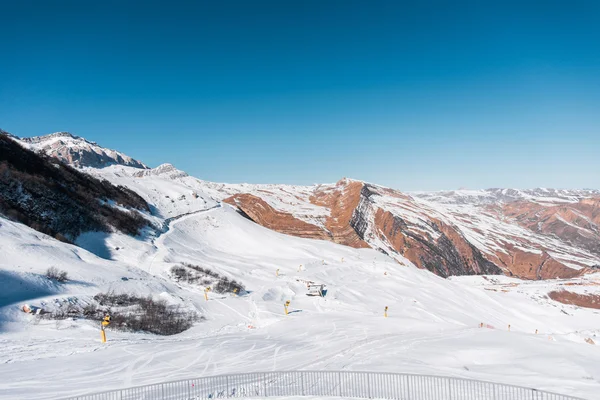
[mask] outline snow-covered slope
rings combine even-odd
[[[104,241],[109,248],[125,238],[129,241],[107,261],[82,249],[53,240],[24,226],[0,218],[2,306],[0,312],[0,399],[49,398],[196,376],[262,370],[309,369],[392,371],[460,376],[529,386],[595,399],[600,391],[600,349],[583,341],[599,334],[600,314],[591,310],[562,305],[546,298],[547,290],[564,287],[565,282],[526,282],[504,277],[489,279],[478,277],[443,279],[423,270],[403,265],[372,249],[356,249],[324,241],[298,238],[273,232],[244,218],[231,207],[226,205],[172,221],[168,231],[152,242],[111,233]],[[192,329],[171,337],[108,330],[109,343],[101,345],[97,324],[84,320],[40,321],[18,310],[23,303],[54,306],[70,301],[86,302],[93,294],[109,291],[148,294],[198,310],[207,320],[196,323]],[[211,269],[243,283],[249,292],[242,296],[211,294],[208,302],[203,299],[203,288],[170,280],[169,267],[185,261]],[[49,265],[67,270],[72,282],[54,285],[41,276]],[[329,285],[326,298],[307,297],[306,280]],[[598,291],[596,276],[572,281],[583,285],[579,290]],[[282,303],[291,299],[290,315],[285,316]],[[389,306],[389,318],[383,318],[383,307]]]
[[[115,164],[140,168],[147,168],[144,164],[120,152],[102,147],[96,143],[74,135],[67,132],[58,132],[47,135],[29,138],[20,138],[10,135],[25,147],[35,151],[44,153],[76,167],[88,167],[101,168]]]

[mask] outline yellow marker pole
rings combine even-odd
[[[237,294],[238,290],[238,288],[234,288],[233,292],[235,293],[233,294]]]
[[[510,323],[508,326],[508,331],[510,331],[511,327]]]
[[[208,301],[208,292],[211,290],[210,287],[207,287],[204,292],[205,300]]]
[[[109,325],[110,323],[111,317],[108,315],[106,315],[101,323],[101,341],[102,343],[106,343],[106,338],[105,327]]]
[[[286,301],[285,305],[284,303],[285,314],[288,315],[288,306],[290,305],[290,301],[288,301],[290,300]]]
[[[344,263],[344,259],[342,256],[341,261],[343,263]]]
[[[280,268],[276,269],[276,276],[279,276],[279,269]]]
[[[388,318],[386,317],[388,317],[387,311],[388,313],[388,306],[385,306],[384,313],[384,317]]]
[[[535,332],[536,336],[538,333],[538,329],[536,329]]]
[[[322,260],[322,265],[325,265],[325,260]]]
[[[302,266],[302,264],[300,264],[298,270],[298,272],[301,272]]]

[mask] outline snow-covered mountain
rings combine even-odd
[[[235,195],[225,200],[239,208],[254,220],[270,228],[293,234],[286,227],[300,222],[283,222],[292,217],[312,226],[302,228],[302,237],[315,226],[323,228],[311,237],[322,238],[323,232],[330,240],[355,247],[372,247],[392,256],[402,256],[421,268],[425,268],[442,276],[472,274],[504,273],[530,279],[563,278],[579,275],[600,263],[600,198],[595,191],[530,191],[494,190],[463,194],[421,193],[414,195],[368,183],[343,179],[335,185],[313,187],[308,195],[293,197],[320,208],[319,212],[299,215],[289,212],[291,204],[284,204],[276,191],[260,190]],[[303,210],[311,210],[304,205]]]
[[[272,230],[301,237],[326,240],[356,248],[374,248],[402,262],[407,259],[413,264],[442,276],[503,273],[529,279],[570,278],[593,270],[600,262],[600,190],[563,190],[539,188],[530,190],[498,189],[407,193],[373,184],[345,178],[336,183],[310,186],[233,184],[207,182],[191,176],[170,164],[164,164],[152,169],[140,169],[134,166],[114,163],[110,166],[85,168],[87,172],[136,191],[152,206],[156,217],[166,219],[200,210],[222,201],[236,207],[245,217]],[[78,164],[53,153],[48,153],[74,165]],[[40,138],[24,139],[25,143],[38,142]],[[121,159],[131,159],[122,154]]]
[[[229,184],[207,182],[193,177],[168,164],[155,169],[143,171],[118,166],[88,170],[118,185],[126,186],[141,194],[151,204],[159,204],[158,211],[167,217],[192,212],[216,201],[222,201],[235,207],[246,217],[259,224],[282,233],[308,238],[327,240],[357,248],[374,248],[400,261],[407,259],[418,267],[427,269],[441,276],[503,273],[529,279],[568,278],[587,272],[600,264],[598,205],[599,200],[594,191],[569,191],[536,193],[524,192],[528,196],[489,191],[482,191],[464,201],[464,195],[459,200],[438,194],[410,194],[355,180],[343,179],[336,183],[312,186]]]
[[[42,152],[48,155],[59,159],[62,161],[75,167],[86,167],[101,168],[114,164],[134,167],[144,169],[148,168],[144,164],[120,152],[102,147],[96,143],[74,135],[67,132],[56,132],[48,135],[28,138],[19,138],[12,136],[15,140],[19,141],[22,145],[37,152]]]
[[[6,135],[0,133],[0,214],[30,226],[41,232],[66,240],[74,240],[82,233],[90,231],[108,231],[116,229],[136,236],[149,222],[141,215],[150,211],[149,205],[133,191],[123,187],[116,187],[109,182],[99,180],[74,168],[69,167],[56,159],[44,156],[25,148]]]

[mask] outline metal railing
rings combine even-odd
[[[143,386],[74,397],[67,400],[193,400],[227,398],[256,398],[292,396],[384,399],[419,400],[583,400],[574,397],[527,388],[490,382],[449,377],[391,373],[336,371],[286,371],[281,372],[247,373],[197,378]]]

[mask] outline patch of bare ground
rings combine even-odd
[[[553,291],[547,294],[553,300],[563,303],[563,304],[574,305],[587,308],[600,309],[600,295],[594,294],[581,294],[568,291],[564,290],[558,291]]]

